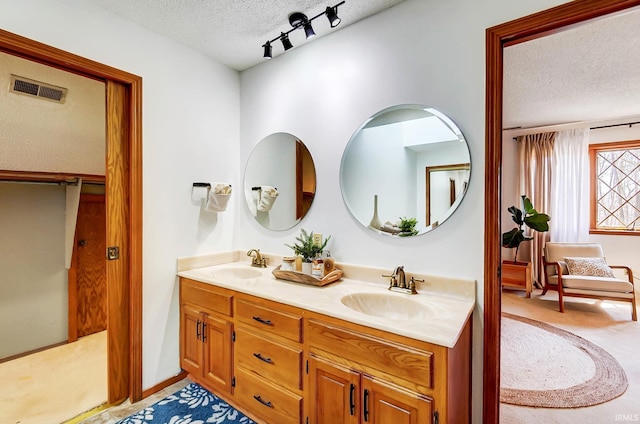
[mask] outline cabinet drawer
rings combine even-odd
[[[302,380],[301,375],[303,354],[301,349],[288,347],[281,343],[261,337],[238,327],[236,332],[235,357],[238,365],[252,371],[269,380],[294,390],[302,390]]]
[[[236,300],[236,315],[238,321],[261,332],[283,337],[298,342],[302,342],[302,317],[300,316],[281,311],[240,299]]]
[[[356,361],[363,365],[406,380],[411,382],[415,382],[429,388],[433,388],[433,369],[434,353],[426,350],[422,350],[414,347],[386,340],[345,328],[310,319],[308,323],[308,335],[309,345],[344,358]]]
[[[181,302],[186,302],[199,305],[204,309],[222,314],[228,316],[232,316],[232,310],[233,292],[207,284],[194,281],[189,279],[181,278]]]
[[[280,388],[257,376],[239,367],[236,373],[236,379],[235,396],[241,404],[245,406],[257,416],[263,418],[265,422],[269,423],[288,424],[300,424],[302,409],[302,397]]]

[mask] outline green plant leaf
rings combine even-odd
[[[508,213],[509,211],[512,215],[512,219],[519,227],[523,225],[524,222],[522,218],[523,216],[522,211],[515,206],[512,206],[508,208]]]
[[[502,246],[506,248],[515,248],[519,246],[519,244],[525,240],[524,232],[516,227],[514,227],[511,231],[503,233],[502,238]]]
[[[524,221],[527,226],[532,229],[539,232],[545,232],[549,230],[548,222],[551,218],[545,214],[541,214],[537,213],[537,214],[525,217]]]

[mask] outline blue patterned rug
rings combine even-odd
[[[255,424],[253,421],[237,410],[196,383],[191,383],[179,391],[117,422],[116,424],[236,424]]]

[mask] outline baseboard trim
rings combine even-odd
[[[183,370],[179,374],[161,382],[150,388],[142,391],[142,399],[146,398],[150,396],[171,385],[180,381],[188,376],[187,372]]]
[[[3,358],[0,358],[0,363],[2,363],[17,359],[23,357],[43,351],[68,344],[68,342],[67,341],[63,341],[55,344],[50,345],[29,351],[14,355]]]

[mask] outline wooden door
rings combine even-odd
[[[69,319],[69,336],[70,342],[83,336],[106,330],[107,316],[105,242],[106,232],[105,200],[103,195],[92,195],[82,194],[80,200],[76,229],[73,262],[72,266],[76,269],[69,274],[75,276],[75,281],[69,281],[70,286]]]
[[[313,424],[358,424],[360,415],[360,391],[359,387],[360,373],[313,356],[309,360],[309,381],[311,397],[309,401],[309,410],[308,414]]]
[[[426,397],[364,375],[363,380],[363,422],[374,424],[420,424],[432,422],[432,400]]]
[[[197,309],[187,305],[182,305],[180,315],[180,360],[181,368],[188,372],[197,376],[201,375],[202,371],[203,355],[202,332],[203,320],[203,314]]]
[[[209,383],[215,388],[231,393],[232,389],[231,385],[232,369],[232,324],[228,321],[207,315],[205,315],[201,329],[205,352],[204,350],[203,376],[205,381]]]

